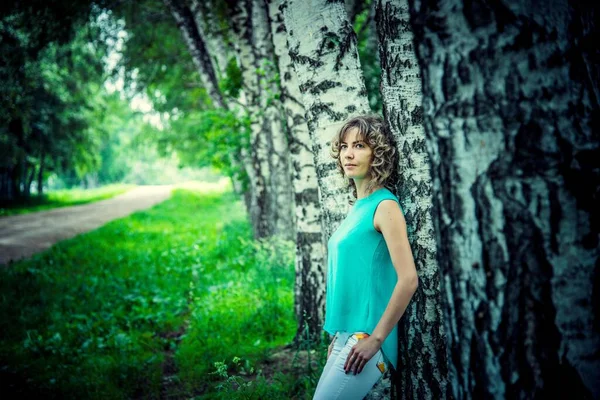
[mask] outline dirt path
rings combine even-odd
[[[9,261],[28,257],[49,248],[57,242],[97,228],[111,221],[128,215],[136,211],[148,208],[169,198],[174,185],[158,185],[156,186],[140,186],[113,198],[83,205],[73,206],[21,215],[9,216],[0,218],[0,265],[9,263]]]

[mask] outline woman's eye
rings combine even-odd
[[[356,146],[359,148],[363,148],[365,146],[361,143],[358,143]]]

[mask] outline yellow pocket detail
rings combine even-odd
[[[378,369],[380,370],[382,374],[385,373],[385,363],[381,361],[382,362],[378,362],[377,365]]]

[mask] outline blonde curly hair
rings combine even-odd
[[[377,115],[359,115],[347,120],[332,140],[331,145],[331,154],[332,158],[336,159],[339,172],[346,178],[340,156],[340,146],[346,135],[351,129],[356,128],[358,137],[366,143],[372,151],[372,158],[370,167],[368,173],[370,179],[366,189],[367,195],[373,192],[376,187],[382,186],[386,187],[395,193],[395,186],[398,181],[398,152],[395,139],[386,124],[383,118]],[[353,195],[355,200],[357,197],[357,190],[353,179],[347,179],[347,184],[352,190]]]

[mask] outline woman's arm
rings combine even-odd
[[[345,365],[345,372],[352,371],[359,374],[365,365],[380,348],[382,344],[404,313],[418,286],[418,277],[411,248],[408,239],[405,219],[400,208],[394,200],[384,200],[379,204],[374,217],[374,227],[383,234],[392,262],[397,274],[398,280],[387,306],[372,334],[367,338],[359,341],[350,352]]]

